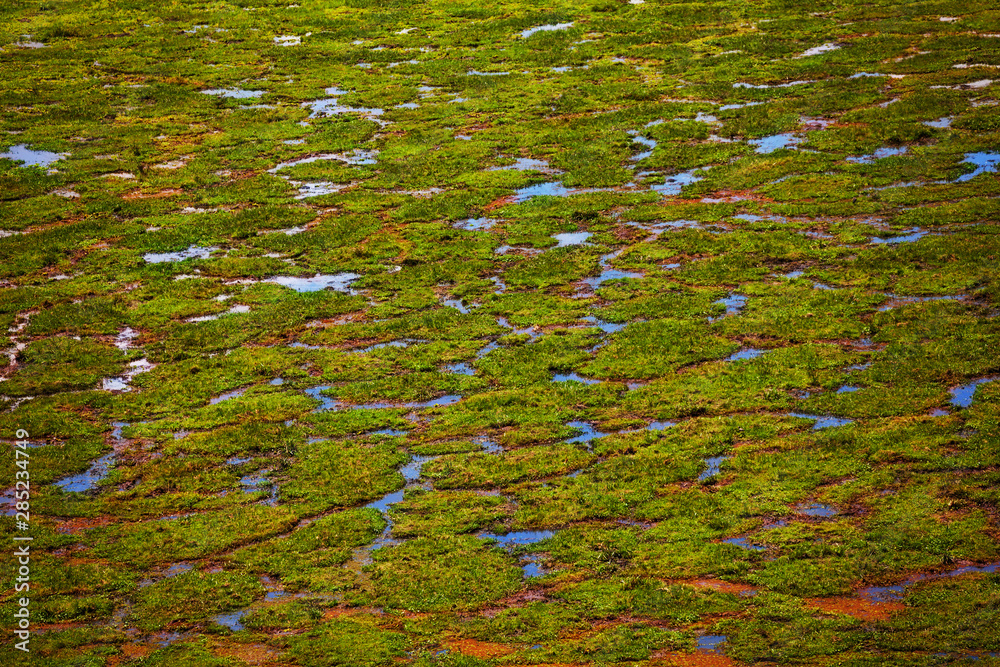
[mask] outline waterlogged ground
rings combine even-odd
[[[30,432],[33,663],[49,666],[716,665],[926,665],[999,662],[1000,290],[1000,12],[994,2],[642,2],[531,3],[238,0],[229,3],[25,2],[0,8],[0,313],[6,338],[1,359],[4,531],[13,533],[14,431]],[[13,563],[5,547],[2,622],[11,629]],[[25,664],[7,637],[0,647],[4,664]]]

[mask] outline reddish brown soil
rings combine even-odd
[[[844,597],[830,597],[826,598],[813,598],[804,600],[805,606],[826,612],[844,614],[865,621],[887,620],[893,613],[900,611],[906,607],[902,603],[896,602],[873,601],[860,598]]]
[[[509,655],[517,650],[505,644],[479,641],[472,639],[456,639],[448,642],[446,645],[449,650],[461,653],[465,655],[481,659],[491,659]]]

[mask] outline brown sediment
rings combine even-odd
[[[337,618],[356,615],[364,613],[371,613],[372,610],[360,608],[353,608],[335,607],[326,610],[323,616],[323,620],[330,620]]]
[[[805,606],[829,613],[836,613],[850,616],[859,620],[868,621],[887,620],[892,614],[905,609],[905,605],[899,602],[881,601],[847,597],[830,597],[826,598],[811,598],[804,600]]]
[[[146,193],[139,191],[130,192],[122,196],[122,199],[128,200],[147,199],[158,199],[170,197],[179,194],[183,194],[183,190],[175,188],[168,188],[158,192]]]
[[[485,206],[484,210],[488,211],[492,210],[515,203],[515,197],[512,195],[508,195],[510,196],[501,197],[492,201]]]
[[[654,659],[648,663],[649,667],[736,667],[741,664],[722,654],[716,653],[698,653],[692,654],[670,653],[654,654]]]
[[[79,517],[66,520],[58,524],[56,528],[57,532],[64,534],[75,534],[85,530],[102,527],[116,523],[115,518],[110,516],[102,516],[100,517]]]
[[[153,645],[132,643],[123,645],[121,650],[123,655],[126,659],[135,659],[144,658],[154,652],[155,648]]]
[[[738,595],[745,594],[750,594],[758,592],[758,588],[745,584],[714,579],[700,579],[695,581],[685,582],[677,582],[700,588],[709,588],[724,593],[729,593]]]
[[[469,656],[482,659],[490,659],[505,656],[515,652],[517,650],[507,645],[470,639],[456,639],[448,641],[445,645],[448,649]]]
[[[228,643],[213,649],[214,654],[220,657],[231,658],[250,665],[268,665],[280,660],[281,652],[263,644],[249,644]]]

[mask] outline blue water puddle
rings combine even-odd
[[[588,285],[591,290],[595,290],[605,282],[613,280],[624,279],[639,279],[644,277],[642,273],[608,268],[596,277],[585,278],[582,282]]]
[[[47,167],[54,163],[68,156],[65,154],[61,154],[48,151],[29,149],[26,144],[15,145],[11,147],[6,151],[0,154],[0,158],[22,163],[20,166],[26,167],[33,166]]]
[[[649,149],[649,150],[640,152],[630,158],[631,161],[636,162],[651,156],[653,151],[657,145],[657,141],[643,136],[639,135],[637,131],[629,131],[628,134],[632,137],[632,141]]]
[[[300,293],[314,292],[328,289],[345,293],[353,293],[349,286],[354,281],[360,277],[360,275],[348,272],[330,275],[317,274],[310,278],[287,276],[278,276],[266,279],[262,282],[275,283],[289,288]]]
[[[515,203],[521,203],[538,196],[548,196],[565,197],[577,191],[564,187],[560,181],[540,183],[518,189],[514,193],[513,199]]]
[[[481,446],[484,453],[495,455],[503,454],[504,451],[502,446],[497,443],[493,439],[486,436],[478,436],[471,438],[471,441]]]
[[[477,536],[483,539],[491,539],[497,541],[500,546],[505,549],[512,549],[518,546],[528,545],[537,543],[555,536],[556,532],[548,530],[540,530],[536,531],[516,531],[501,535],[486,532],[478,533]]]
[[[115,460],[116,453],[112,451],[92,462],[90,466],[85,472],[66,478],[55,483],[56,486],[67,492],[76,492],[83,493],[96,489],[99,482],[106,478]]]
[[[375,344],[361,348],[350,350],[348,354],[367,354],[376,350],[382,349],[393,348],[405,349],[414,344],[426,343],[428,341],[421,339],[401,339],[399,340],[389,341]]]
[[[462,397],[459,395],[446,395],[438,398],[420,402],[408,402],[404,403],[386,402],[377,402],[353,405],[349,409],[391,409],[395,408],[418,409],[451,405],[460,401]]]
[[[530,171],[553,172],[547,161],[528,158],[519,158],[513,164],[493,167],[487,171],[502,171],[506,170],[521,171]]]
[[[937,129],[946,129],[950,128],[953,121],[953,117],[947,116],[931,121],[926,121],[922,123],[925,125]]]
[[[843,385],[836,390],[836,394],[842,394],[851,393],[859,391],[859,387],[850,385]]]
[[[762,89],[783,88],[814,83],[814,81],[808,80],[798,80],[781,84],[762,84],[756,85],[743,82],[737,82],[733,84],[733,88]],[[740,106],[731,105],[727,105],[721,108],[740,108]],[[742,105],[746,107],[750,105]]]
[[[558,243],[555,247],[557,248],[581,245],[585,245],[587,240],[593,235],[589,232],[573,232],[571,233],[564,233],[556,234],[552,236]]]
[[[302,106],[311,109],[310,119],[347,114],[357,114],[382,126],[390,124],[380,118],[386,111],[382,108],[355,107],[339,104],[339,96],[348,92],[334,87],[326,89],[326,93],[334,97],[303,103]]]
[[[729,538],[721,541],[724,543],[735,545],[745,550],[754,551],[763,551],[767,549],[767,547],[749,543],[746,538]]]
[[[872,245],[889,244],[894,244],[914,242],[919,240],[929,233],[917,227],[907,230],[903,230],[907,233],[899,236],[887,237],[873,237],[870,242]]]
[[[877,78],[886,77],[887,75],[882,73],[866,72],[857,72],[849,77],[849,79],[870,78]]]
[[[180,562],[172,565],[164,571],[159,579],[148,578],[141,580],[138,584],[139,588],[144,588],[155,583],[160,579],[173,577],[193,569],[193,565],[185,562]]]
[[[728,456],[718,456],[714,457],[707,457],[704,461],[706,468],[698,477],[698,481],[704,481],[720,473],[720,469],[721,463],[729,458]]]
[[[802,514],[809,516],[826,518],[834,516],[837,514],[837,510],[831,506],[819,503],[812,503],[798,507],[798,511]]]
[[[974,170],[957,178],[954,182],[965,182],[970,180],[983,173],[994,173],[1000,165],[1000,153],[981,152],[965,153],[965,158],[961,164],[971,164],[975,166]]]
[[[248,613],[249,609],[243,609],[236,611],[212,616],[212,620],[219,625],[226,627],[235,632],[245,629],[242,622],[243,617]]]
[[[606,334],[611,334],[619,332],[627,326],[626,324],[620,324],[607,322],[599,319],[594,316],[587,316],[582,319],[582,321],[587,322],[598,328]]]
[[[793,148],[802,142],[803,138],[791,133],[784,133],[757,139],[748,140],[748,143],[756,146],[755,153],[768,154],[780,149]]]
[[[783,275],[786,279],[796,279],[804,275],[804,272],[800,270],[796,270]]]
[[[705,167],[694,169],[665,177],[664,183],[651,185],[650,189],[665,196],[675,196],[680,194],[684,186],[698,182],[704,178],[704,173],[711,167]]]
[[[208,259],[212,253],[220,249],[217,247],[201,247],[192,245],[188,248],[180,251],[164,253],[147,253],[143,255],[143,259],[148,263],[179,262],[189,259]]]
[[[726,309],[724,315],[729,316],[734,316],[739,314],[745,306],[747,301],[747,297],[736,294],[730,294],[730,295],[714,302],[713,305],[724,305]],[[707,321],[712,322],[719,318],[709,317]]]
[[[540,331],[535,327],[530,326],[522,328],[519,328],[509,323],[507,319],[502,317],[498,317],[496,322],[501,326],[512,330],[512,334],[517,335],[528,334],[531,341],[535,340],[540,334]]]
[[[722,653],[722,646],[727,640],[727,635],[704,635],[697,638],[698,647],[698,651],[702,653],[713,653],[717,654]]]
[[[263,487],[269,488],[270,492],[269,496],[260,502],[269,506],[276,506],[278,503],[278,488],[263,474],[258,474],[245,475],[239,480],[241,485],[241,491],[246,494],[255,493],[263,490]]]
[[[210,405],[215,405],[224,401],[241,396],[246,392],[247,388],[242,388],[224,393],[210,399],[209,402]]]
[[[469,231],[478,231],[491,229],[490,228],[499,220],[482,217],[483,218],[470,218],[457,222],[455,227]]]
[[[858,591],[858,596],[864,599],[872,601],[897,601],[902,599],[905,588],[903,584],[883,587],[867,587]]]
[[[561,374],[555,374],[552,379],[553,382],[575,382],[587,385],[592,385],[601,383],[603,381],[600,380],[583,377],[574,372]]]
[[[280,170],[305,164],[309,164],[321,161],[339,161],[352,166],[376,164],[379,151],[375,150],[367,151],[360,149],[355,149],[348,153],[330,153],[295,159],[283,162],[268,170],[268,173],[277,174]]]
[[[956,295],[925,297],[902,296],[886,293],[886,297],[891,302],[877,308],[878,312],[885,312],[899,306],[909,304],[951,300],[960,300],[964,297]]]
[[[484,357],[493,351],[500,347],[499,343],[494,341],[489,343],[477,352],[475,356],[476,359],[480,359]]]
[[[522,570],[524,578],[534,578],[543,576],[548,574],[548,570],[538,563],[542,558],[542,556],[538,554],[532,554],[527,556],[523,559]]]
[[[994,381],[998,377],[988,377],[979,379],[967,384],[959,386],[949,390],[952,397],[949,402],[955,406],[961,408],[967,408],[971,406],[974,396],[977,387],[982,384]]]
[[[846,158],[847,162],[858,164],[871,164],[880,159],[899,156],[908,152],[907,147],[899,147],[897,148],[886,147],[875,150],[872,154],[858,156],[851,156]]]
[[[938,579],[976,573],[983,574],[995,574],[1000,568],[1000,562],[983,565],[971,565],[961,566],[942,573],[930,574],[919,574],[908,577],[900,583],[895,585],[866,587],[858,591],[858,597],[873,601],[897,601],[903,598],[907,587],[921,581]]]
[[[204,94],[226,98],[239,99],[260,98],[266,91],[246,90],[235,88],[220,88],[218,89],[211,89],[200,91]]]
[[[539,32],[567,30],[573,26],[575,22],[567,22],[569,23],[549,24],[539,26],[524,30],[520,33],[521,39],[526,39]]]
[[[243,457],[233,456],[226,460],[227,465],[241,465],[249,462],[253,460],[252,457]]]
[[[441,302],[444,306],[456,309],[463,314],[469,314],[469,309],[465,306],[463,304],[461,299],[443,299]]]
[[[370,432],[369,435],[382,435],[386,436],[395,437],[405,436],[409,433],[407,431],[399,430],[397,429],[388,428],[384,429],[381,429]]]
[[[768,351],[755,348],[744,348],[726,358],[725,361],[733,361],[754,359],[766,353]]]
[[[383,513],[387,512],[390,505],[397,504],[403,500],[404,492],[401,488],[400,490],[387,494],[376,500],[369,503],[364,506],[366,508],[375,509]]]
[[[466,363],[456,363],[444,366],[445,371],[452,373],[470,376],[475,375],[475,370]]]
[[[608,434],[601,432],[595,430],[592,425],[586,422],[574,421],[565,425],[582,431],[583,432],[566,440],[565,443],[588,443],[588,451],[590,448],[590,441],[603,437]]]
[[[785,223],[788,221],[785,217],[768,215],[769,216],[764,216],[742,213],[731,216],[733,218],[742,220],[753,223],[763,221]]]
[[[852,419],[839,418],[831,416],[823,416],[798,413],[788,413],[788,416],[806,419],[815,421],[811,430],[818,430],[826,428],[842,426],[854,423]]]
[[[314,410],[314,412],[323,412],[335,409],[340,405],[340,402],[322,393],[324,391],[331,388],[329,386],[317,386],[303,390],[308,396],[321,402],[321,405]]]
[[[672,427],[676,426],[676,422],[668,421],[654,421],[646,426],[644,430],[651,431],[662,431]]]

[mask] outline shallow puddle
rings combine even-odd
[[[979,385],[993,381],[997,379],[996,377],[988,377],[973,381],[973,382],[950,389],[949,392],[951,395],[950,403],[955,406],[961,408],[969,408],[972,404],[976,389]]]
[[[201,247],[193,245],[184,250],[174,252],[162,253],[147,253],[143,255],[143,259],[148,263],[180,262],[190,259],[207,259],[220,248],[214,246],[206,247]]]
[[[755,348],[744,348],[726,358],[725,361],[732,361],[747,360],[756,358],[768,351]]]
[[[35,166],[47,167],[69,156],[68,155],[41,150],[35,150],[29,149],[25,143],[8,148],[5,152],[0,153],[0,159],[5,159],[21,163],[20,167]]]
[[[589,452],[591,449],[591,442],[596,439],[609,435],[603,432],[597,431],[590,423],[578,421],[571,421],[565,425],[582,431],[583,432],[564,441],[567,443],[586,443]]]
[[[217,96],[225,98],[238,99],[260,98],[266,91],[246,90],[235,88],[221,88],[219,89],[211,89],[201,91],[203,94]]]
[[[870,242],[873,245],[906,243],[914,242],[919,240],[929,233],[918,227],[913,228],[905,231],[904,235],[889,237],[873,237]]]
[[[489,229],[498,222],[498,220],[489,218],[482,217],[480,218],[469,218],[458,222],[455,226],[460,229],[463,229],[467,231],[480,231]]]
[[[918,574],[910,576],[898,584],[886,586],[873,586],[860,589],[857,594],[860,598],[873,601],[899,601],[904,597],[906,588],[920,581],[940,579],[946,577],[952,577],[975,573],[988,574],[995,574],[1000,568],[1000,562],[983,565],[969,565],[961,566],[945,572],[939,573]]]
[[[487,532],[476,533],[478,538],[495,540],[503,549],[512,549],[518,546],[534,544],[550,538],[554,537],[556,533],[550,530],[536,530],[532,531],[515,531],[501,535]]]
[[[735,316],[740,314],[746,305],[747,297],[736,294],[730,294],[729,296],[713,302],[713,305],[725,305],[725,316]],[[713,321],[717,318],[709,318],[709,321]]]
[[[859,156],[850,156],[846,158],[847,162],[858,164],[872,164],[877,160],[906,154],[908,151],[907,147],[898,147],[896,148],[888,147],[878,149],[871,154]]]
[[[840,418],[832,416],[824,416],[799,413],[788,413],[788,416],[811,420],[815,422],[814,423],[811,430],[818,430],[826,428],[843,426],[855,422],[852,419]]]
[[[752,551],[763,551],[767,549],[767,547],[753,544],[747,541],[747,538],[730,538],[722,540],[723,543],[735,545],[745,550]]]
[[[829,42],[809,49],[797,56],[797,58],[803,58],[818,55],[840,49],[841,45],[833,42]]]
[[[98,483],[107,476],[115,460],[116,454],[112,451],[94,461],[88,469],[83,473],[55,482],[56,486],[67,492],[76,492],[83,493],[96,489]]]
[[[954,182],[958,183],[968,181],[984,173],[995,173],[1000,165],[1000,153],[978,152],[966,154],[962,164],[971,164],[975,166],[974,170],[957,178]]]
[[[837,515],[837,510],[831,506],[819,503],[811,503],[797,508],[797,511],[808,516],[828,518]]]
[[[219,625],[229,628],[232,632],[240,631],[244,629],[242,621],[243,617],[248,613],[249,608],[236,611],[220,614],[213,616],[211,620]]]
[[[698,651],[702,653],[723,653],[722,646],[727,640],[727,635],[702,635],[697,638]]]
[[[706,468],[698,477],[698,481],[704,481],[719,474],[721,463],[729,458],[728,456],[707,457],[704,461]]]
[[[758,139],[747,140],[749,144],[756,146],[755,153],[768,154],[780,149],[791,148],[796,146],[802,142],[803,138],[792,133],[782,133]]]
[[[524,30],[520,33],[521,39],[526,39],[539,32],[567,30],[573,26],[575,22],[567,22],[569,23],[551,24],[547,24]]]
[[[275,283],[289,288],[301,293],[312,292],[328,289],[346,293],[354,293],[348,286],[362,276],[357,274],[346,272],[341,274],[327,275],[318,274],[310,278],[287,276],[278,276],[266,279],[262,282]]]
[[[704,167],[683,172],[665,177],[664,183],[650,185],[650,189],[665,196],[675,196],[680,194],[684,186],[692,184],[702,180],[704,176],[698,174],[706,172],[710,167]]]
[[[603,381],[600,380],[583,377],[574,372],[561,374],[555,374],[552,379],[553,382],[575,382],[587,385],[599,384]]]

